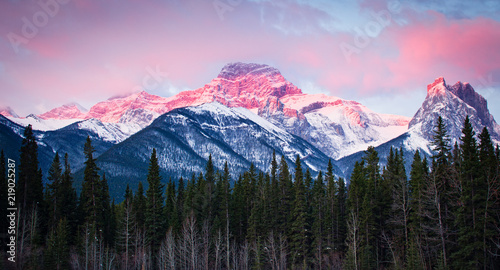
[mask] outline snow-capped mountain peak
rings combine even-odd
[[[447,87],[444,77],[439,77],[435,79],[435,81],[427,86],[427,96],[442,95],[444,95]]]
[[[500,134],[500,127],[494,120],[487,107],[487,102],[481,95],[477,93],[469,83],[458,82],[452,86],[447,85],[443,77],[440,77],[427,87],[427,96],[422,105],[410,122],[409,125],[410,130],[415,129],[420,129],[420,133],[429,141],[431,141],[437,118],[441,115],[446,125],[449,136],[456,139],[460,137],[462,126],[467,115],[470,117],[474,129],[477,135],[486,126],[490,131],[494,139],[498,139]]]
[[[38,115],[39,118],[47,120],[48,119],[57,119],[61,120],[66,119],[85,119],[86,117],[87,109],[76,103],[70,103],[53,109],[45,113]]]
[[[280,97],[291,94],[301,94],[302,92],[299,88],[287,81],[277,69],[264,64],[244,63],[239,62],[237,63],[231,63],[224,66],[218,76],[200,90],[205,97],[212,97],[212,100],[206,102],[217,101],[231,107],[243,107],[256,110],[266,104],[267,100],[272,97]]]
[[[19,118],[19,117],[14,111],[11,107],[1,107],[0,110],[0,114],[6,117],[12,117]]]
[[[121,141],[134,132],[146,127],[159,116],[178,108],[197,106],[202,104],[216,102],[228,107],[242,107],[282,129],[308,141],[331,157],[336,158],[364,149],[369,145],[377,145],[406,132],[409,119],[405,117],[379,114],[372,111],[357,102],[326,95],[314,95],[302,93],[301,89],[285,79],[278,69],[264,64],[246,63],[237,62],[225,65],[217,77],[203,87],[189,91],[184,91],[172,97],[162,97],[150,94],[144,91],[122,96],[118,96],[96,104],[86,113],[76,105],[59,107],[39,116],[43,119],[61,119],[78,118],[72,122],[93,118],[99,120],[103,125],[92,124],[81,128],[92,130],[99,134],[113,134],[105,136],[107,141]],[[118,129],[126,129],[119,133]],[[95,129],[98,125],[100,130]]]
[[[264,64],[247,63],[237,62],[235,63],[230,63],[224,66],[218,76],[218,78],[221,78],[229,80],[236,80],[242,77],[249,76],[247,75],[257,76],[262,75],[268,77],[282,76],[279,70]]]

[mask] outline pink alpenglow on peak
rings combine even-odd
[[[430,96],[437,95],[441,95],[445,94],[446,87],[446,83],[444,78],[442,77],[438,77],[440,78],[436,78],[435,81],[427,86],[427,95]]]
[[[166,97],[156,96],[143,91],[126,96],[115,97],[96,104],[86,113],[75,105],[60,107],[41,115],[40,118],[52,118],[65,119],[78,117],[82,119],[93,118],[119,129],[123,127],[125,136],[120,136],[120,140],[147,126],[160,115],[179,108],[217,102],[228,107],[239,107],[247,109],[277,126],[297,136],[313,141],[314,145],[335,159],[365,149],[370,145],[378,145],[403,133],[408,129],[409,117],[380,114],[372,111],[360,103],[322,94],[307,94],[283,77],[279,70],[268,65],[238,62],[225,65],[218,76],[202,87],[194,90],[180,92],[176,96]],[[440,78],[430,89],[444,83],[444,79]]]
[[[4,108],[0,108],[0,114],[6,117],[10,117],[19,118],[19,116],[14,112],[12,108],[8,107],[2,107]]]
[[[45,113],[38,115],[41,119],[61,119],[59,120],[66,119],[86,119],[87,117],[87,110],[78,104],[76,103],[70,103],[72,104],[67,104],[60,107],[55,108]]]
[[[249,63],[251,64],[241,63],[230,63],[223,67],[217,78],[214,79],[203,88],[214,95],[221,96],[227,101],[229,106],[235,106],[244,107],[248,109],[253,109],[263,105],[270,96],[281,98],[286,95],[293,94],[302,94],[301,90],[291,83],[287,81],[277,69],[266,65]]]
[[[87,118],[95,118],[100,120],[103,122],[117,123],[120,119],[127,111],[141,109],[161,114],[170,111],[164,106],[170,99],[150,94],[144,91],[142,91],[125,97],[114,98],[98,103],[90,108]]]

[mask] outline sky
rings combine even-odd
[[[168,97],[181,91],[200,88],[217,76],[223,66],[230,62],[247,62],[268,64],[280,70],[284,77],[307,93],[323,93],[359,102],[376,112],[403,115],[412,117],[425,99],[427,85],[433,82],[435,78],[443,76],[448,84],[467,81],[488,100],[488,107],[496,119],[500,121],[500,83],[500,1],[444,1],[430,0],[408,1],[384,0],[364,1],[342,0],[292,0],[288,1],[244,0],[105,0],[8,0],[0,2],[0,106],[10,106],[18,115],[39,114],[61,105],[75,102],[87,108],[100,101],[144,90],[152,94]]]

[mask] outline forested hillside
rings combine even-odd
[[[289,168],[285,158],[273,154],[268,171],[260,171],[253,165],[236,179],[231,178],[227,161],[224,170],[217,171],[210,156],[204,170],[188,179],[169,179],[167,186],[162,185],[156,148],[152,151],[147,175],[141,179],[148,186],[128,187],[120,204],[111,201],[106,176],[98,169],[90,137],[82,150],[86,158],[81,194],[77,195],[68,155],[55,155],[47,177],[49,183],[43,187],[36,142],[30,125],[25,129],[19,164],[15,164],[17,183],[16,191],[17,223],[15,264],[5,258],[0,264],[1,269],[121,269],[498,269],[500,262],[500,149],[494,146],[487,128],[475,135],[468,116],[463,124],[461,138],[453,145],[441,118],[437,119],[433,132],[433,157],[428,160],[416,152],[409,173],[405,169],[402,149],[391,149],[386,167],[379,166],[379,155],[372,146],[367,149],[362,160],[357,162],[349,179],[336,178],[330,161],[326,170],[313,177],[297,156],[294,168]],[[9,225],[7,205],[10,160],[1,153],[0,165],[1,203],[0,227],[4,236]],[[7,238],[2,238],[1,249],[7,248]]]

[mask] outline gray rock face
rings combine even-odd
[[[456,140],[461,137],[461,132],[466,116],[468,115],[476,134],[480,133],[484,126],[488,128],[493,139],[497,140],[500,139],[500,127],[489,112],[486,100],[474,90],[470,84],[458,82],[452,86],[447,85],[443,77],[436,79],[434,83],[428,85],[426,98],[421,107],[409,123],[409,129],[418,128],[427,140],[432,141],[433,131],[438,117],[441,116],[447,128],[448,133],[452,140]]]
[[[235,62],[237,63],[232,63],[225,65],[221,71],[218,76],[220,78],[224,78],[229,80],[233,80],[239,77],[250,75],[263,75],[271,77],[277,75],[281,75],[278,69],[269,66],[264,64],[247,63]]]

